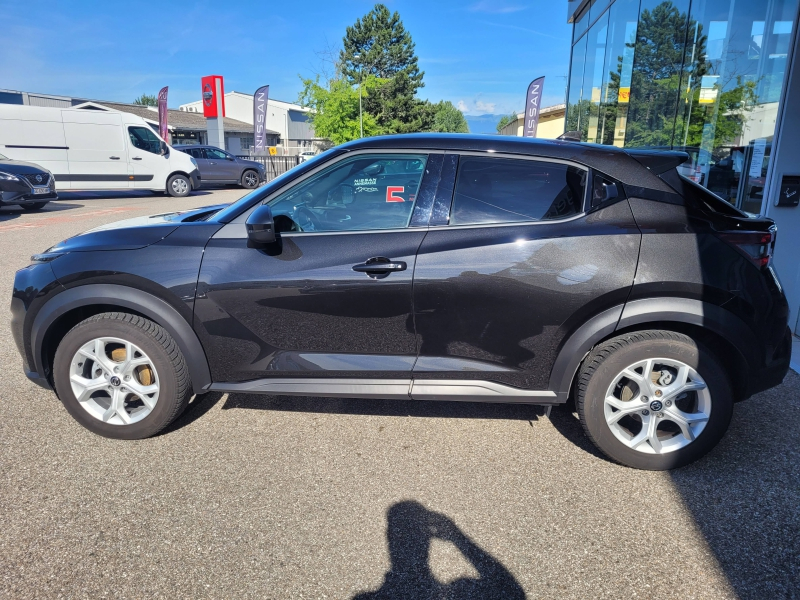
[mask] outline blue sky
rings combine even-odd
[[[320,68],[319,52],[340,44],[346,27],[371,9],[375,2],[357,0],[274,2],[243,0],[134,2],[73,0],[58,2],[0,0],[0,14],[3,20],[0,38],[0,88],[130,102],[141,93],[153,94],[168,84],[170,107],[199,99],[201,75],[223,74],[226,89],[252,93],[259,85],[271,84],[271,97],[294,102],[301,86],[298,75],[311,76]],[[385,1],[390,10],[397,10],[414,39],[426,83],[419,96],[435,101],[446,99],[459,106],[467,115],[502,114],[522,109],[527,84],[536,76],[545,75],[544,106],[563,102],[566,72],[568,68],[570,27],[566,24],[566,0],[448,0]]]

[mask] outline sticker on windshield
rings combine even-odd
[[[405,201],[402,197],[394,195],[397,193],[404,193],[404,186],[388,186],[386,190],[386,202],[403,202]]]
[[[364,178],[360,179],[356,179],[353,184],[355,186],[365,186],[376,185],[378,179],[374,178]]]

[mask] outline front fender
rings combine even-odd
[[[156,322],[169,332],[178,345],[186,361],[189,370],[194,393],[203,393],[212,382],[207,359],[203,348],[191,326],[179,312],[164,300],[137,289],[121,285],[111,284],[89,284],[68,289],[56,295],[40,309],[34,320],[31,331],[31,344],[34,363],[33,368],[39,373],[44,373],[44,343],[48,330],[62,316],[72,310],[83,306],[102,305],[109,305],[132,310]]]

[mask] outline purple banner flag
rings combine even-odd
[[[524,122],[523,137],[536,137],[539,118],[541,98],[543,89],[544,77],[540,77],[531,82],[528,88],[526,98]]]
[[[159,134],[163,140],[169,142],[168,135],[168,117],[167,104],[168,86],[161,88],[158,94],[158,104],[159,126]]]
[[[254,95],[254,152],[258,154],[261,153],[266,153],[267,149],[266,142],[266,122],[269,85],[266,85],[259,88]]]

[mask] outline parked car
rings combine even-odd
[[[111,109],[79,108],[64,109],[18,105],[0,104],[0,147],[7,156],[17,160],[33,162],[50,171],[60,190],[98,190],[137,189],[166,192],[175,197],[186,196],[201,183],[196,164],[192,158],[181,152],[172,152],[170,148],[141,117]]]
[[[213,146],[201,145],[178,145],[174,148],[193,157],[196,161],[203,181],[210,184],[237,184],[250,190],[257,187],[266,180],[265,164],[256,161],[239,158],[230,153]]]
[[[304,161],[308,160],[316,155],[316,152],[312,151],[304,151],[299,153],[299,162],[304,162]]]
[[[782,382],[790,363],[788,305],[771,262],[776,233],[772,220],[747,216],[675,171],[688,155],[678,152],[653,153],[569,142],[486,136],[426,134],[368,138],[339,146],[291,170],[232,204],[108,225],[66,240],[38,255],[15,276],[11,326],[28,378],[55,390],[71,415],[91,431],[111,438],[145,438],[163,429],[183,411],[192,394],[217,392],[409,400],[446,400],[557,405],[573,400],[585,432],[608,457],[635,468],[668,469],[697,460],[717,444],[728,427],[734,403]]]
[[[58,198],[53,177],[49,171],[33,163],[23,162],[10,159],[0,153],[0,206],[9,205],[20,205],[24,210],[31,211],[41,210],[50,201]]]

